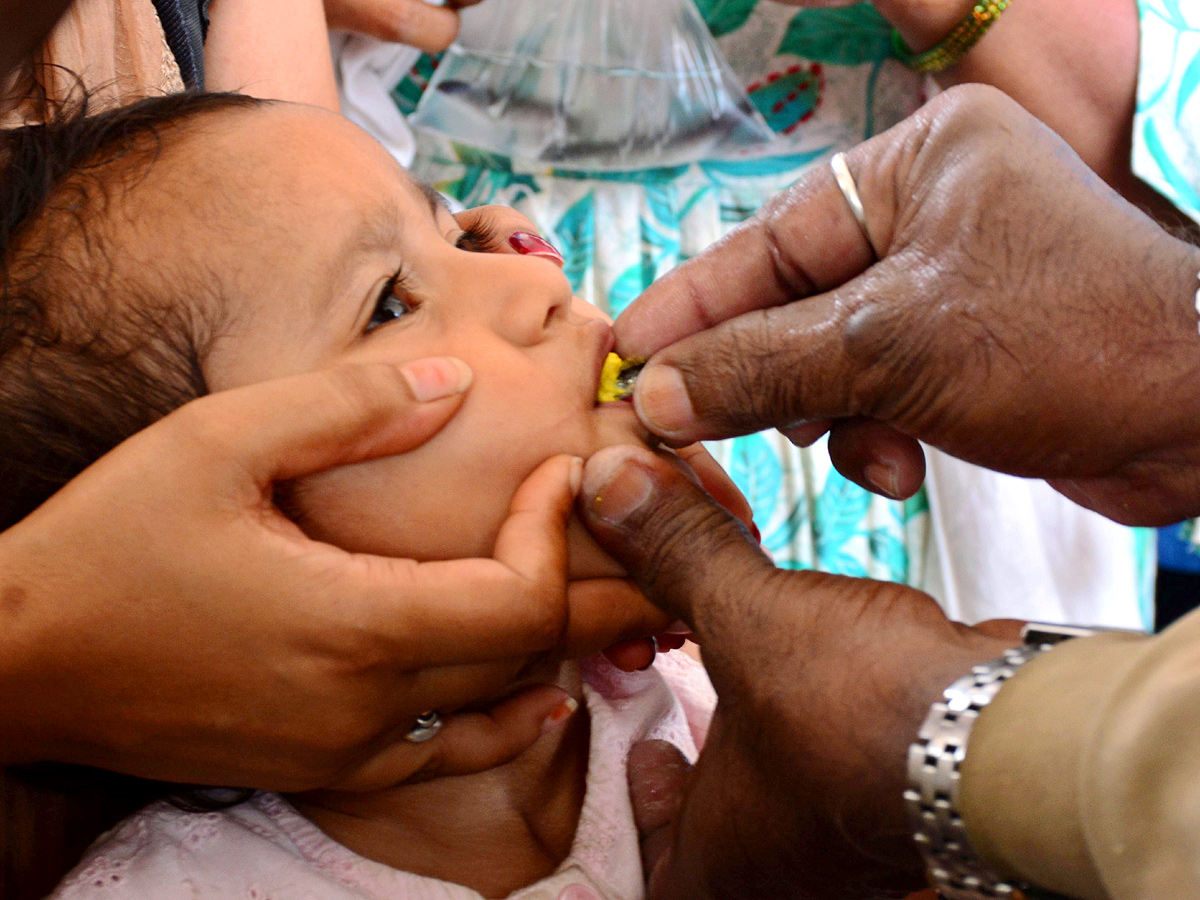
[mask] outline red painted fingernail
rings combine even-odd
[[[561,726],[578,708],[578,702],[573,698],[567,697],[549,714],[543,722],[541,731],[544,734]]]
[[[549,259],[561,266],[564,262],[562,255],[546,240],[538,235],[527,232],[515,232],[508,239],[510,246],[517,252],[523,255],[531,255]]]

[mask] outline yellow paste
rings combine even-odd
[[[628,370],[642,365],[643,361],[638,359],[623,360],[618,354],[610,352],[605,359],[602,369],[598,390],[598,398],[600,402],[608,402],[624,399],[632,395],[633,379],[629,378],[622,384],[621,375]]]

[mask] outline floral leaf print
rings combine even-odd
[[[890,26],[870,3],[861,3],[850,7],[803,9],[793,17],[777,50],[778,54],[792,54],[811,61],[840,65],[858,65],[887,59],[894,56]]]
[[[457,162],[463,166],[461,178],[435,184],[438,190],[469,207],[495,203],[500,192],[509,191],[505,202],[511,204],[521,195],[538,192],[539,188],[533,176],[514,173],[510,158],[454,142],[452,146]],[[517,187],[516,195],[511,191]]]
[[[1200,85],[1200,53],[1197,53],[1188,65],[1181,76],[1177,96],[1175,114],[1175,123],[1181,127],[1183,123],[1183,111],[1185,106],[1195,93]]]
[[[585,277],[592,267],[594,251],[594,194],[590,191],[566,210],[555,226],[558,247],[564,258],[564,272],[576,294],[581,293]]]
[[[765,436],[760,433],[734,438],[729,468],[730,476],[749,502],[755,523],[764,531],[773,523],[782,497],[783,483],[783,468],[775,451]],[[763,540],[770,550],[780,550],[783,546],[771,547],[769,540]]]
[[[834,573],[852,575],[865,575],[865,568],[856,557],[862,556],[861,551],[856,554],[852,544],[866,537],[863,524],[870,508],[872,494],[843,477],[835,470],[831,469],[817,502],[814,526],[816,542],[817,568]]]
[[[407,116],[414,112],[442,57],[440,53],[434,56],[422,54],[407,75],[391,89],[391,96],[401,114]]]
[[[681,247],[678,215],[675,209],[676,193],[672,185],[649,183],[644,186],[644,201],[639,214],[639,239],[641,252],[639,261],[622,272],[608,290],[609,311],[612,316],[617,316],[662,273],[680,263]]]
[[[624,311],[657,277],[657,268],[654,255],[644,247],[639,262],[630,266],[618,276],[609,289],[608,294],[609,312],[614,318]]]
[[[868,537],[872,562],[883,566],[887,579],[906,584],[908,572],[908,553],[900,537],[886,528],[875,528],[870,531]]]
[[[769,73],[766,77],[749,85],[746,89],[750,100],[763,116],[774,132],[788,135],[801,124],[812,118],[821,101],[824,88],[823,70],[820,63],[811,63],[806,65],[794,64],[783,70]]]
[[[1186,175],[1174,163],[1160,138],[1153,119],[1149,119],[1145,122],[1142,132],[1145,147],[1159,168],[1161,175],[1174,193],[1177,205],[1185,205],[1192,210],[1200,209],[1200,196]]]
[[[695,4],[713,36],[720,37],[741,27],[748,18],[759,0],[695,0]]]

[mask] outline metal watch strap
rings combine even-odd
[[[956,681],[944,691],[944,700],[934,704],[908,754],[908,785],[904,798],[915,840],[927,864],[929,879],[941,897],[951,900],[974,900],[1019,897],[1020,885],[1008,883],[987,868],[972,847],[958,810],[960,771],[971,729],[979,714],[1019,667],[1051,647],[1050,643],[1009,649],[1001,659],[974,666],[970,674]]]
[[[931,883],[944,900],[983,900],[993,898],[1056,898],[1061,896],[1029,885],[1005,881],[988,868],[971,845],[959,811],[960,771],[972,727],[981,712],[1018,668],[1058,643],[1071,638],[1120,629],[1103,629],[1029,622],[1021,633],[1026,645],[1008,650],[1001,659],[975,666],[970,674],[954,682],[944,693],[944,700],[934,704],[908,754],[908,788],[903,795],[916,842],[926,862]]]

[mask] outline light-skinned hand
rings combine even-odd
[[[563,692],[537,686],[483,713],[449,715],[443,732],[425,745],[399,740],[425,709],[450,711],[467,700],[499,691],[537,654],[595,652],[619,639],[658,631],[670,621],[625,581],[565,583],[565,530],[582,462],[556,456],[533,473],[515,497],[492,559],[426,563],[350,554],[308,538],[273,505],[274,485],[329,467],[408,450],[431,438],[456,411],[469,380],[460,363],[436,359],[391,366],[343,367],[217,394],[190,403],[108,453],[0,539],[0,762],[48,760],[91,765],[163,780],[288,790],[325,786],[370,789],[414,775],[482,770],[514,757],[560,718]]]

